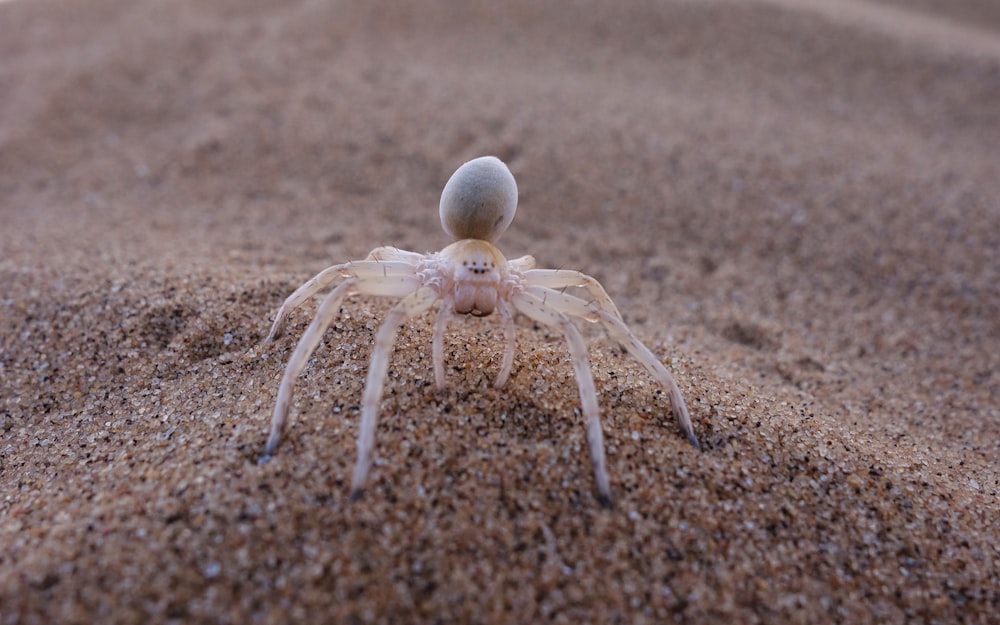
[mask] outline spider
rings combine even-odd
[[[536,269],[532,255],[508,261],[494,244],[513,219],[517,204],[517,185],[507,166],[496,157],[486,156],[470,160],[457,169],[443,188],[439,210],[443,228],[455,241],[437,253],[422,254],[390,247],[375,248],[365,260],[330,266],[298,288],[284,302],[277,313],[266,342],[278,336],[289,313],[322,290],[342,279],[325,297],[288,361],[278,392],[263,460],[267,461],[279,446],[297,379],[346,297],[358,294],[401,298],[377,330],[362,400],[356,462],[351,483],[351,500],[357,500],[363,494],[373,459],[377,414],[396,334],[403,323],[441,303],[433,326],[432,357],[436,387],[445,388],[443,334],[454,314],[484,316],[497,312],[503,327],[505,347],[495,387],[502,388],[510,376],[515,353],[514,311],[543,325],[559,329],[564,336],[579,389],[593,474],[600,504],[611,508],[612,502],[597,396],[584,341],[572,318],[599,323],[667,390],[672,412],[691,445],[701,449],[678,385],[662,363],[630,332],[609,295],[596,279],[574,270]],[[588,300],[565,292],[568,287],[582,287],[590,295]]]

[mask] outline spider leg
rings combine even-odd
[[[535,267],[536,262],[534,257],[530,255],[525,255],[518,258],[509,260],[507,262],[509,268],[516,271],[525,272]]]
[[[280,334],[288,313],[296,308],[319,291],[328,286],[338,278],[345,275],[346,264],[330,266],[297,288],[284,302],[277,313],[265,342],[270,342]]]
[[[537,322],[560,329],[565,337],[579,389],[593,471],[598,491],[598,499],[602,506],[611,508],[612,500],[606,463],[596,390],[591,371],[586,347],[581,334],[565,315],[542,298],[529,290],[525,290],[514,297],[512,302],[516,309]]]
[[[445,388],[444,350],[443,339],[448,322],[453,318],[453,304],[450,296],[446,296],[443,300],[435,321],[432,343],[432,356],[436,386],[439,390]],[[500,315],[503,325],[505,348],[500,372],[495,383],[495,388],[502,388],[508,379],[512,368],[515,351],[516,330],[514,324],[514,320],[509,308],[503,300],[497,300],[497,310]]]
[[[301,338],[288,362],[280,384],[272,419],[270,432],[262,460],[266,461],[277,449],[290,408],[296,380],[321,340],[323,335],[338,313],[342,302],[348,296],[359,293],[363,294],[402,297],[410,295],[420,288],[419,279],[414,275],[396,274],[363,278],[350,277],[335,288],[328,294],[320,305],[312,321]]]
[[[596,305],[621,321],[622,318],[615,304],[601,284],[594,278],[578,271],[568,270],[540,269],[532,269],[525,272],[525,280],[527,285],[544,287],[556,290],[572,287],[581,287],[586,289]]]
[[[383,261],[400,261],[415,264],[424,259],[426,255],[389,246],[374,248],[369,254],[366,260]]]
[[[495,388],[502,388],[506,383],[509,378],[512,368],[516,346],[516,330],[513,316],[506,302],[502,299],[498,299],[497,306],[497,310],[503,325],[503,329],[505,345],[504,353],[500,371],[494,385]]]
[[[371,280],[373,284],[387,284],[391,287],[392,277],[407,277],[416,275],[416,266],[409,262],[398,260],[393,261],[367,260],[350,262],[332,266],[322,271],[299,287],[287,298],[278,311],[265,342],[270,342],[280,334],[288,314],[321,290],[327,287],[340,277],[362,280]]]
[[[265,462],[276,450],[280,442],[283,429],[290,409],[292,397],[296,380],[327,329],[339,311],[340,305],[344,298],[356,292],[356,279],[347,279],[328,294],[321,304],[313,320],[301,338],[287,364],[280,385],[277,399],[272,417],[270,433],[266,444],[264,456],[260,459]]]
[[[668,393],[672,411],[680,427],[691,445],[700,450],[700,444],[694,432],[691,420],[683,397],[674,379],[664,366],[640,340],[635,337],[620,318],[593,304],[571,295],[539,286],[526,287],[524,291],[544,300],[549,307],[562,313],[591,322],[600,322],[614,340],[622,344],[653,378],[662,384]]]
[[[424,286],[409,294],[391,309],[377,332],[362,399],[362,412],[358,435],[357,456],[351,487],[351,499],[356,500],[362,496],[373,459],[375,429],[377,422],[377,410],[382,397],[387,369],[398,329],[406,320],[427,310],[440,298],[436,288]]]
[[[434,324],[432,343],[432,359],[436,386],[439,390],[445,388],[444,351],[443,338],[446,327],[453,315],[453,303],[450,295],[446,295],[443,299]]]

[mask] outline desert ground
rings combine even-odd
[[[0,8],[0,623],[824,623],[991,623],[1000,619],[1000,5],[991,0],[704,0],[457,2],[12,0]],[[498,245],[509,258],[532,254],[540,267],[581,270],[602,282],[631,329],[675,377],[688,403],[701,452],[680,435],[662,387],[598,327],[581,323],[601,408],[614,508],[598,505],[577,390],[562,333],[518,316],[516,357],[509,384],[493,388],[505,345],[496,316],[454,319],[445,339],[448,388],[436,389],[431,363],[432,313],[404,324],[387,374],[369,488],[358,502],[348,498],[360,407],[373,337],[394,299],[358,296],[345,303],[298,382],[284,442],[269,462],[260,463],[282,371],[317,306],[306,302],[274,343],[263,341],[284,297],[317,272],[386,244],[427,254],[449,244],[437,218],[440,189],[460,163],[483,154],[503,158],[519,182],[519,212]]]

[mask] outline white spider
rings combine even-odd
[[[402,323],[441,302],[433,330],[432,355],[436,387],[445,387],[443,333],[453,313],[485,316],[497,311],[504,327],[505,349],[495,387],[503,387],[511,372],[515,349],[514,310],[542,324],[560,329],[565,337],[580,394],[592,466],[600,503],[609,508],[612,502],[596,393],[584,340],[570,318],[601,323],[613,339],[625,347],[668,392],[672,410],[689,442],[700,450],[684,400],[674,380],[659,360],[629,331],[611,298],[596,279],[576,271],[537,269],[531,255],[508,261],[494,244],[514,218],[517,202],[517,185],[506,164],[493,156],[474,159],[460,166],[444,186],[440,203],[440,217],[445,231],[456,241],[437,253],[421,254],[390,247],[375,248],[364,261],[354,261],[327,268],[293,292],[279,309],[266,341],[278,336],[289,312],[340,278],[344,280],[326,295],[290,358],[281,381],[263,461],[277,450],[289,411],[295,382],[346,297],[357,294],[403,298],[388,313],[376,336],[362,401],[356,463],[351,486],[351,499],[362,496],[372,462],[377,413],[396,334]],[[569,287],[583,287],[589,294],[589,301],[564,292]]]

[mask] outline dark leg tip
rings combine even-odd
[[[702,451],[702,448],[696,436],[693,433],[688,435],[687,439],[690,444],[698,451]]]
[[[351,502],[356,502],[363,498],[364,493],[364,489],[354,489],[350,494],[349,498]]]
[[[265,453],[258,458],[257,462],[258,466],[263,465],[267,463],[271,460],[271,456],[270,453]]]
[[[609,510],[613,509],[614,507],[613,501],[610,495],[601,493],[598,493],[598,501],[602,508]]]

